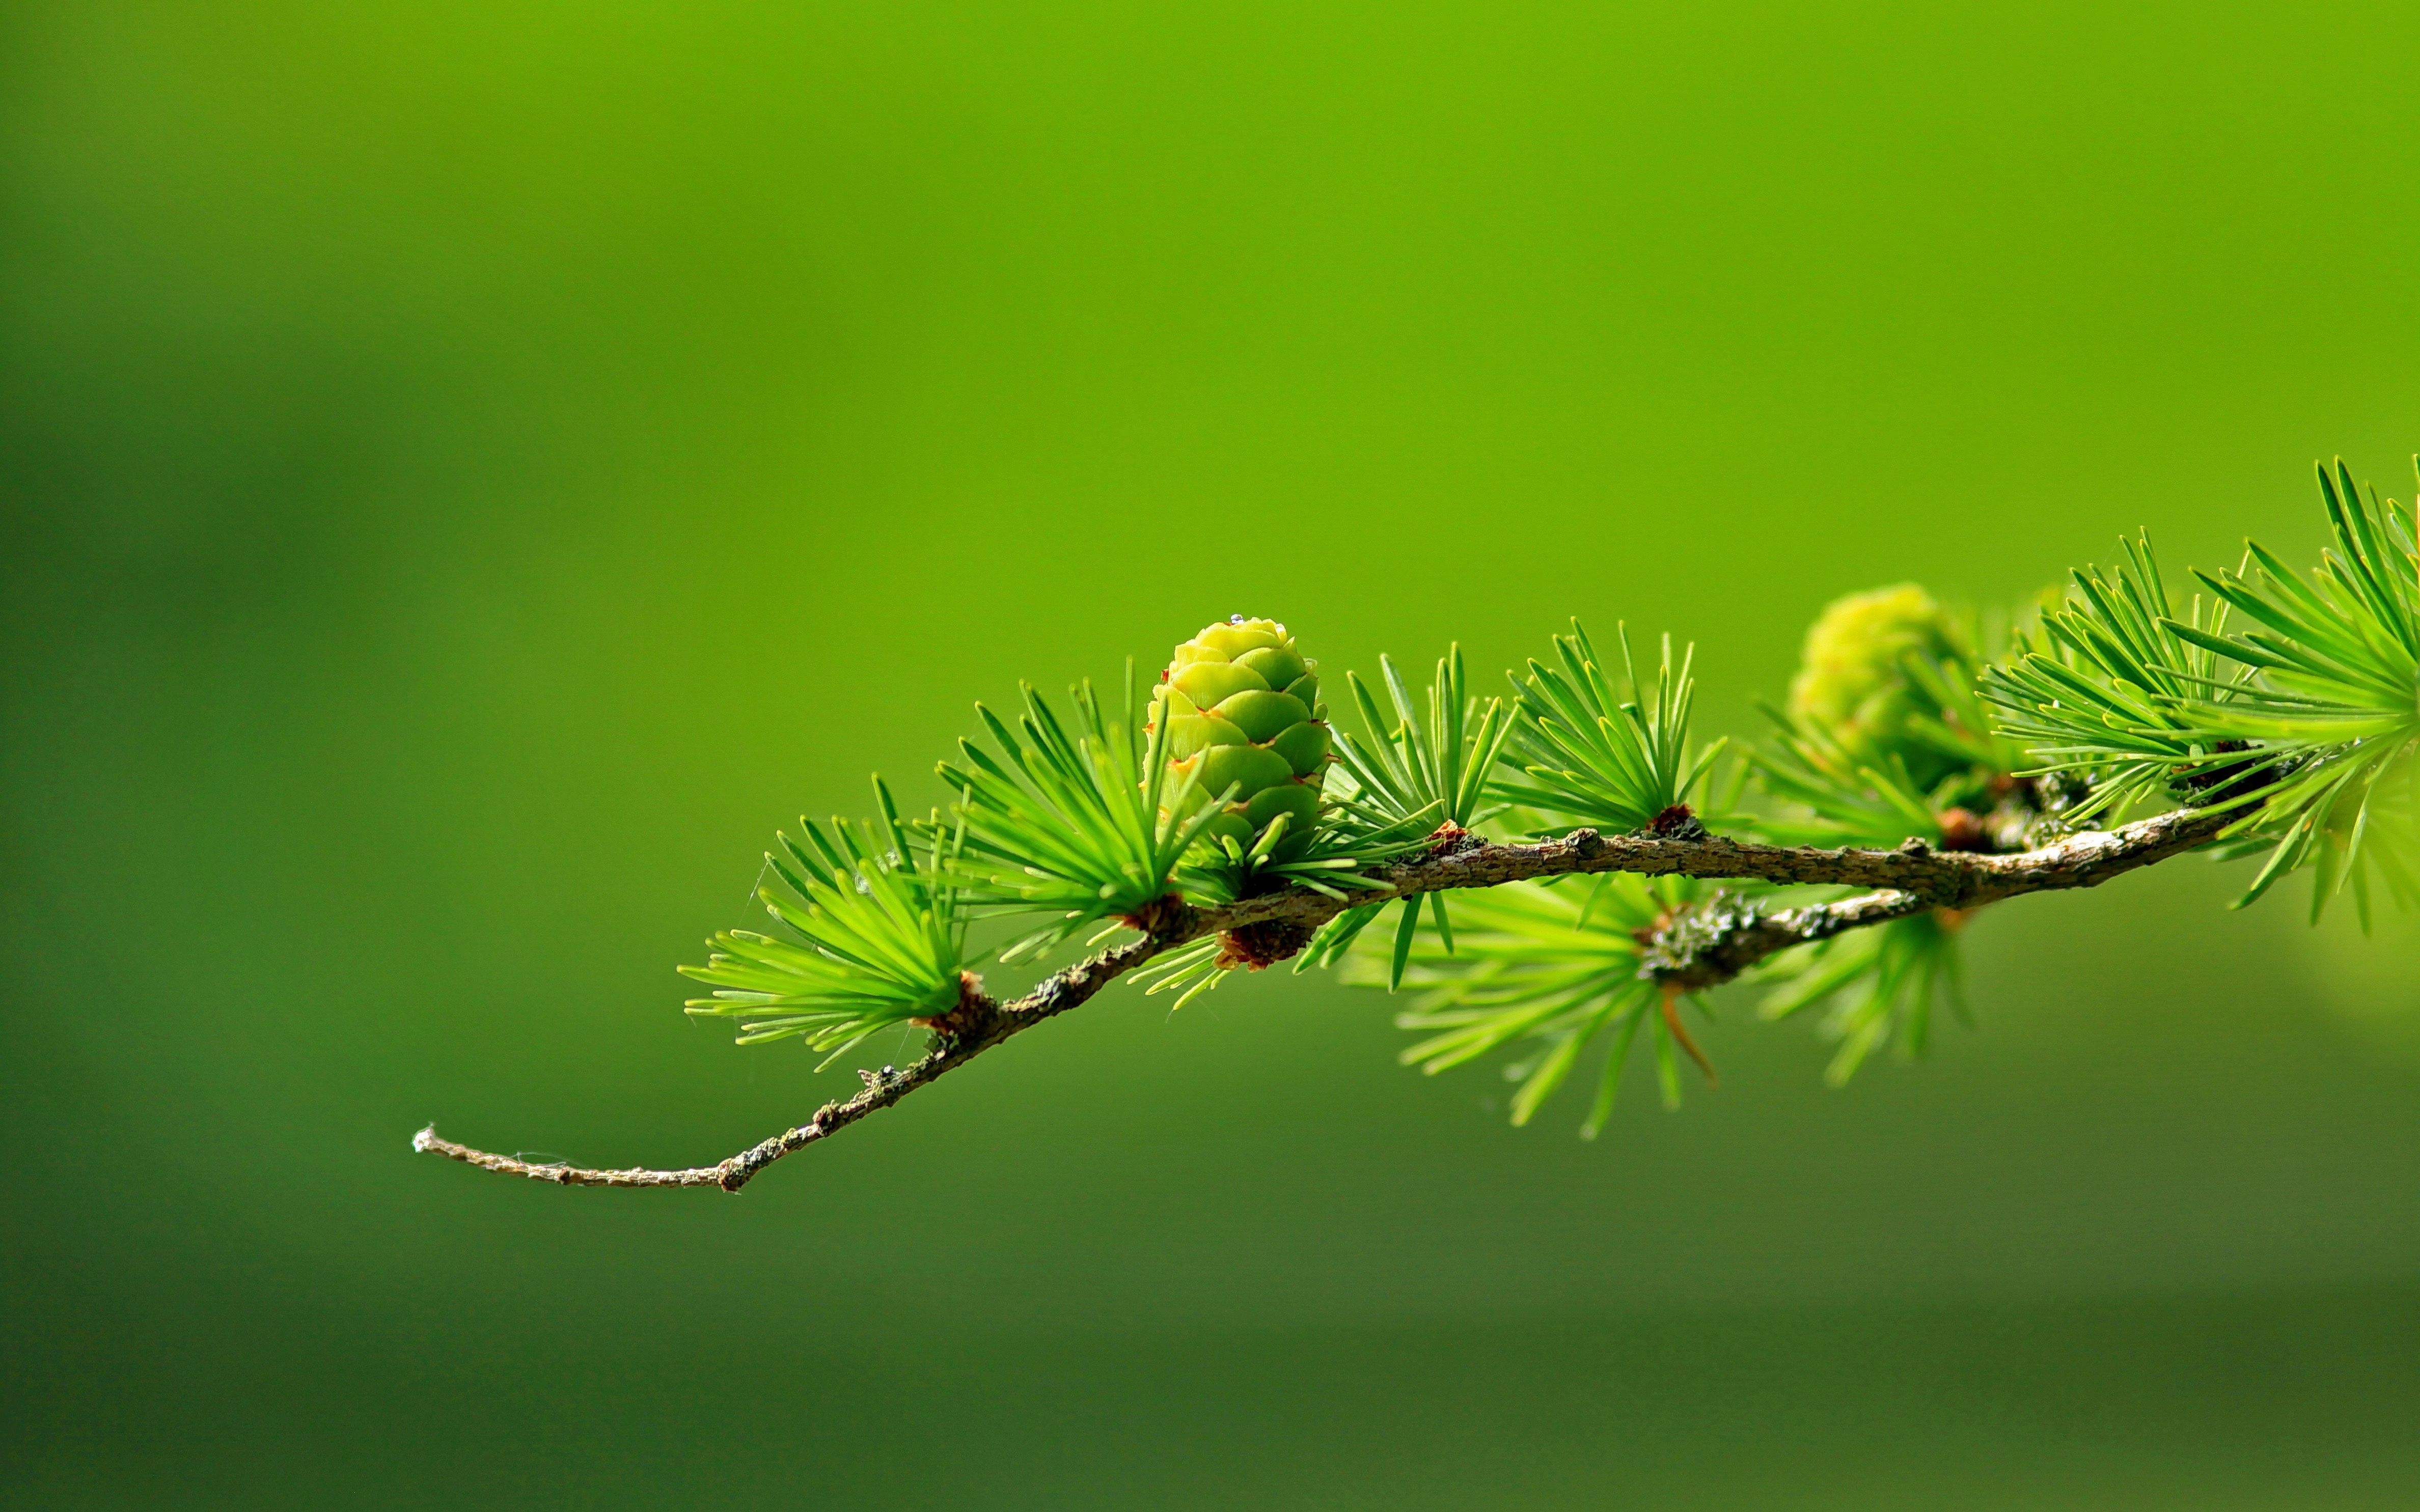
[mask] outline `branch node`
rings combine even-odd
[[[1315,928],[1278,918],[1249,924],[1222,933],[1218,963],[1223,969],[1240,965],[1258,971],[1296,955],[1316,933]]]
[[[975,1038],[996,1022],[999,1016],[998,1004],[985,993],[981,978],[970,972],[961,971],[959,979],[959,999],[956,1005],[941,1014],[909,1020],[934,1034],[937,1045],[946,1047]]]
[[[1710,833],[1686,802],[1670,806],[1658,812],[1647,826],[1648,833],[1659,839],[1681,841],[1703,841]]]
[[[1155,899],[1134,913],[1122,917],[1122,922],[1149,937],[1176,939],[1189,933],[1189,922],[1194,910],[1179,896],[1170,893]]]

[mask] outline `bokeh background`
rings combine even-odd
[[[1978,1028],[1827,1093],[1817,1038],[1721,999],[1721,1088],[1668,1117],[1638,1094],[1593,1146],[1568,1101],[1512,1132],[1492,1072],[1406,1073],[1383,996],[1272,973],[1186,1010],[1116,992],[730,1198],[550,1190],[407,1153],[413,1129],[603,1165],[706,1163],[800,1118],[850,1078],[681,1017],[673,966],[743,908],[764,843],[794,813],[861,810],[870,767],[919,802],[976,700],[1111,671],[1233,610],[1284,617],[1332,671],[1463,644],[1492,676],[1577,614],[1695,640],[1709,728],[1747,733],[1827,597],[1909,577],[1973,604],[2012,603],[2148,525],[2172,563],[2231,563],[2242,534],[2316,550],[2311,460],[2339,453],[2402,498],[2420,435],[2411,7],[1394,6],[141,5],[19,2],[0,16],[0,579],[5,581],[2,1492],[21,1507],[2389,1507],[2420,1503],[2420,931],[2303,927],[2300,894],[2229,915],[2234,876],[2185,861],[2088,896],[2027,900],[1972,931]]]

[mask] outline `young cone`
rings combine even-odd
[[[1906,761],[1916,785],[1928,791],[1956,764],[1910,737],[1910,726],[1927,712],[1904,668],[1909,657],[1950,658],[1958,649],[1948,618],[1930,595],[1912,583],[1842,596],[1829,604],[1806,635],[1801,667],[1790,687],[1789,712],[1795,718],[1831,734],[1850,755],[1880,764],[1895,754]]]
[[[1316,664],[1302,657],[1286,627],[1273,620],[1239,617],[1211,625],[1176,648],[1154,698],[1153,725],[1165,718],[1171,790],[1193,774],[1201,802],[1215,802],[1225,794],[1224,810],[1205,826],[1204,841],[1215,837],[1246,853],[1264,841],[1276,823],[1284,822],[1267,854],[1281,861],[1299,852],[1311,837],[1329,757],[1329,733],[1318,697]]]

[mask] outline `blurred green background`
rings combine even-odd
[[[2230,563],[2246,532],[2307,557],[2319,540],[2308,465],[2336,452],[2403,498],[2420,432],[2411,7],[1332,7],[21,4],[0,17],[0,508],[6,508],[0,1242],[5,1242],[5,1499],[22,1507],[1510,1506],[2378,1507],[2420,1505],[2420,931],[2304,930],[2299,895],[2229,916],[2230,876],[2198,862],[2008,909],[1972,931],[1978,1028],[1826,1093],[1819,1041],[1722,998],[1721,1088],[1669,1117],[1637,1095],[1593,1146],[1569,1100],[1516,1133],[1491,1072],[1411,1075],[1379,995],[1273,975],[1186,1010],[1116,992],[731,1198],[549,1190],[407,1153],[413,1129],[601,1164],[709,1162],[799,1118],[851,1079],[681,1017],[673,966],[743,909],[763,844],[794,813],[861,810],[873,766],[919,802],[974,700],[1110,671],[1233,610],[1284,617],[1332,671],[1464,643],[1485,670],[1537,650],[1572,612],[1695,640],[1709,725],[1745,733],[1827,597],[1911,576],[1966,602],[2012,602],[2148,524],[2173,563]]]

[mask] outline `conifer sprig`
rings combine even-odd
[[[2039,633],[2010,663],[1987,670],[1981,696],[1996,708],[2000,732],[2027,748],[2033,771],[2077,775],[2091,782],[2091,794],[2068,815],[2076,823],[2161,801],[2191,801],[2213,771],[2239,782],[2276,759],[2242,756],[2245,746],[2211,724],[2210,711],[2242,695],[2246,671],[2230,672],[2221,656],[2228,605],[2195,597],[2180,621],[2147,532],[2120,542],[2123,559],[2110,568],[2087,567],[2071,575],[2078,594],[2043,609]]]
[[[1318,821],[1305,848],[1285,856],[1270,854],[1286,831],[1284,816],[1272,823],[1249,854],[1230,837],[1212,834],[1189,856],[1178,873],[1187,903],[1214,907],[1289,884],[1334,900],[1384,888],[1363,873],[1427,848],[1435,820],[1435,804],[1398,817],[1331,794],[1323,799]],[[1204,939],[1160,956],[1137,970],[1132,980],[1149,995],[1178,991],[1171,1011],[1223,982],[1237,967],[1270,964],[1235,955],[1220,938]],[[1376,911],[1373,905],[1339,916],[1346,918]],[[1296,963],[1309,956],[1320,939],[1316,933]]]
[[[1428,1036],[1402,1052],[1401,1060],[1434,1075],[1511,1045],[1521,1053],[1503,1071],[1517,1086],[1511,1102],[1512,1122],[1522,1126],[1565,1084],[1593,1044],[1606,1046],[1581,1134],[1593,1139],[1614,1110],[1622,1068],[1642,1027],[1649,1031],[1666,1106],[1677,1106],[1682,1092],[1675,1047],[1703,1063],[1670,994],[1644,972],[1642,944],[1696,895],[1690,879],[1618,875],[1553,885],[1519,884],[1452,899],[1459,943],[1450,955],[1434,931],[1421,930],[1404,980],[1421,994],[1395,1022]],[[1342,980],[1369,985],[1390,980],[1388,959],[1367,946],[1346,959]]]
[[[2308,866],[2315,872],[2312,914],[2350,883],[2366,927],[2373,871],[2400,904],[2420,899],[2408,836],[2420,769],[2420,563],[2411,513],[2360,486],[2340,458],[2332,476],[2323,466],[2317,476],[2334,543],[2307,581],[2255,542],[2248,545],[2247,572],[2196,575],[2255,627],[2229,637],[2170,625],[2201,648],[2233,658],[2254,674],[2229,701],[2195,709],[2197,715],[2238,743],[2257,743],[2273,785],[2241,799],[2250,810],[2228,833],[2229,853],[2267,846],[2270,854],[2242,901],[2254,900],[2284,873]]]
[[[1347,672],[1347,682],[1365,731],[1362,737],[1341,732],[1335,738],[1337,757],[1361,804],[1397,819],[1435,812],[1438,823],[1469,829],[1497,811],[1485,803],[1487,779],[1511,729],[1499,699],[1478,700],[1469,693],[1465,657],[1457,643],[1436,664],[1435,677],[1417,704],[1392,657],[1380,656],[1381,677],[1391,703],[1391,718],[1357,673]]]
[[[1448,838],[1473,830],[1501,810],[1488,801],[1488,780],[1512,730],[1500,700],[1479,701],[1469,693],[1464,656],[1457,643],[1439,660],[1421,704],[1417,706],[1399,670],[1388,656],[1380,656],[1381,676],[1393,710],[1391,718],[1356,673],[1346,676],[1365,733],[1360,738],[1341,731],[1334,739],[1346,800],[1376,818]],[[1296,971],[1333,964],[1386,906],[1380,903],[1349,910],[1325,926],[1296,960]],[[1421,910],[1419,898],[1404,899],[1392,949],[1389,986],[1399,984]],[[1450,921],[1442,895],[1431,894],[1430,915],[1447,954],[1454,949]]]
[[[1089,680],[1070,689],[1075,717],[1071,728],[1029,685],[1022,689],[1027,709],[1013,727],[981,703],[976,711],[1000,750],[997,757],[971,741],[960,741],[962,764],[939,764],[939,775],[960,795],[951,822],[964,829],[966,839],[953,867],[979,917],[1044,913],[1049,920],[1008,942],[1001,959],[1022,961],[1109,918],[1139,916],[1176,889],[1178,865],[1218,812],[1218,803],[1194,804],[1195,775],[1173,776],[1162,756],[1165,730],[1144,732],[1137,717],[1134,668],[1128,661],[1123,715],[1109,718]]]
[[[1943,840],[1942,819],[1898,754],[1854,753],[1834,731],[1801,721],[1768,704],[1764,711],[1776,726],[1769,748],[1751,748],[1745,758],[1760,787],[1784,806],[1777,811],[1757,814],[1751,822],[1756,833],[1777,843],[1887,848],[1914,836],[1937,846]]]
[[[1620,832],[1636,832],[1685,806],[1724,747],[1720,739],[1693,754],[1687,735],[1695,686],[1691,674],[1694,647],[1687,648],[1676,672],[1669,634],[1662,637],[1661,655],[1652,689],[1640,684],[1624,625],[1618,625],[1622,684],[1618,690],[1582,625],[1575,619],[1570,635],[1554,638],[1554,662],[1528,661],[1527,677],[1513,674],[1513,720],[1503,762],[1518,775],[1498,779],[1496,796],[1536,812],[1550,824],[1585,825]]]
[[[1437,822],[1435,806],[1401,816],[1361,802],[1350,794],[1324,795],[1308,838],[1298,849],[1283,844],[1293,834],[1291,815],[1280,815],[1248,847],[1233,837],[1211,832],[1185,857],[1176,874],[1187,902],[1215,906],[1278,887],[1296,885],[1333,898],[1377,887],[1360,873],[1421,849]]]
[[[1902,1058],[1915,1060],[1927,1051],[1935,1006],[1946,1000],[1963,1020],[1967,1015],[1962,991],[1963,970],[1957,937],[1963,917],[1935,908],[1780,956],[1754,980],[1782,982],[1759,1004],[1759,1016],[1772,1022],[1790,1017],[1828,999],[1832,1004],[1823,1027],[1839,1044],[1826,1069],[1825,1081],[1836,1088],[1846,1084],[1874,1050],[1895,1040]]]
[[[2163,800],[2238,815],[2217,850],[2223,856],[2268,852],[2241,903],[2254,901],[2288,872],[2314,870],[2313,915],[2348,884],[2366,922],[2374,872],[2398,903],[2420,901],[2413,855],[2405,840],[2420,748],[2420,580],[2410,513],[2359,486],[2341,460],[2317,479],[2334,542],[2307,580],[2257,542],[2237,572],[2195,573],[2216,599],[2178,619],[2146,544],[2109,578],[2078,573],[2083,597],[2044,614],[2044,645],[1993,676],[1986,694],[2003,709],[2002,726],[2050,770],[2089,773],[2096,790],[2079,816]],[[2251,625],[2230,634],[2232,615]]]
[[[934,843],[923,844],[900,819],[891,794],[879,778],[874,779],[879,816],[869,822],[834,818],[828,827],[801,819],[799,839],[779,834],[780,850],[766,858],[781,884],[760,887],[758,900],[787,937],[737,928],[716,933],[706,964],[680,966],[681,973],[718,990],[685,1006],[690,1014],[739,1019],[742,1045],[798,1036],[830,1060],[881,1028],[946,1012],[959,1003],[967,923],[964,897],[950,874],[962,839],[957,830],[936,829]]]

